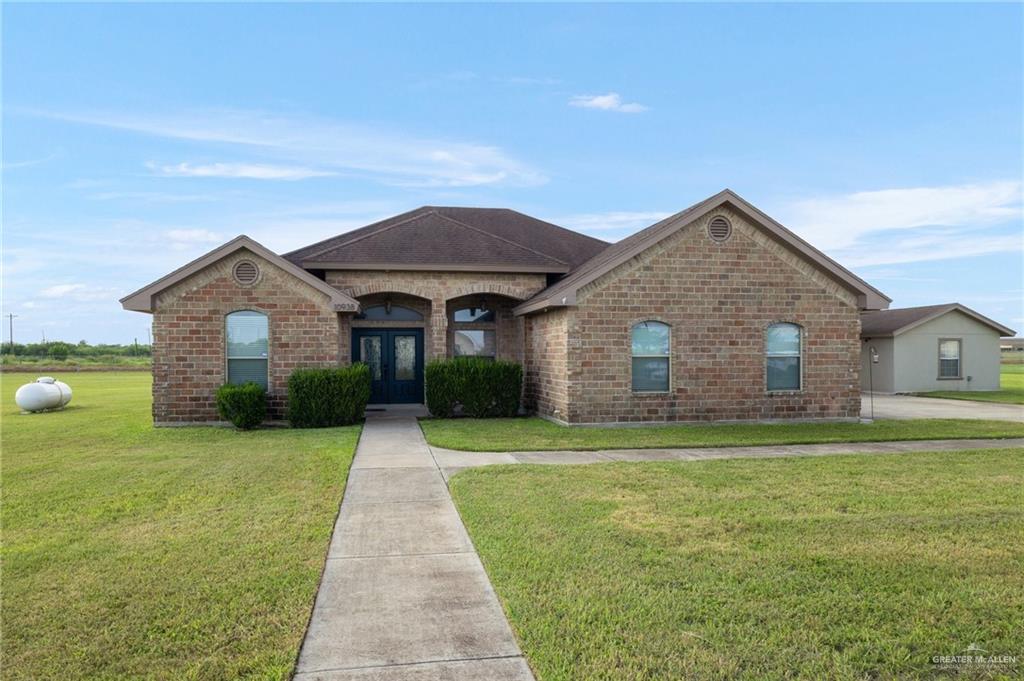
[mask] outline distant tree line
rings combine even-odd
[[[59,341],[40,343],[19,344],[4,343],[0,350],[5,355],[13,355],[17,357],[62,360],[70,358],[131,357],[145,357],[151,355],[151,345],[134,343],[126,345],[114,344],[100,344],[92,345],[83,340],[76,344]]]

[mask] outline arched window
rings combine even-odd
[[[802,385],[801,351],[802,341],[801,327],[791,323],[777,323],[768,327],[766,337],[766,387],[768,391],[791,391],[800,390]]]
[[[644,321],[633,326],[631,335],[632,349],[632,390],[636,392],[667,392],[670,388],[670,327],[666,324],[654,321]]]
[[[249,310],[243,310],[230,313],[226,317],[226,336],[227,382],[234,384],[254,382],[268,389],[268,316],[262,313]]]
[[[355,318],[360,320],[381,321],[423,321],[423,315],[413,309],[398,305],[386,304],[384,305],[375,305],[364,308]]]

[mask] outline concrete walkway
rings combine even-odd
[[[353,462],[310,624],[300,653],[295,680],[321,679],[335,681],[533,681],[533,677],[520,651],[485,572],[448,493],[447,486],[413,416],[368,415]]]
[[[929,419],[942,418],[1004,420],[1019,422],[1024,422],[1024,406],[1008,404],[967,400],[958,400],[874,393],[874,419]],[[861,417],[869,419],[871,412],[871,393],[863,393]]]
[[[638,462],[651,461],[687,461],[734,458],[765,458],[851,454],[886,454],[924,451],[986,449],[1024,447],[1024,438],[1006,439],[933,440],[865,443],[848,443],[743,447],[653,449],[627,449],[588,451],[468,452],[433,447],[431,450],[446,479],[463,468],[501,464],[577,464],[606,463],[618,461]]]

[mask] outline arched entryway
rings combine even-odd
[[[424,399],[425,334],[431,315],[431,300],[403,293],[379,292],[359,297],[361,311],[351,319],[351,349],[353,362],[364,362],[371,368],[371,404],[422,403]]]

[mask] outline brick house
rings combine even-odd
[[[860,312],[887,308],[890,299],[727,189],[613,245],[506,209],[424,207],[279,256],[243,235],[121,300],[124,308],[153,314],[154,420],[158,424],[216,421],[213,393],[221,383],[254,380],[267,386],[275,419],[284,415],[287,376],[297,367],[328,367],[363,361],[372,366],[374,403],[423,402],[423,365],[432,358],[472,355],[516,360],[525,367],[524,407],[544,417],[569,424],[811,418],[850,419],[860,415]]]

